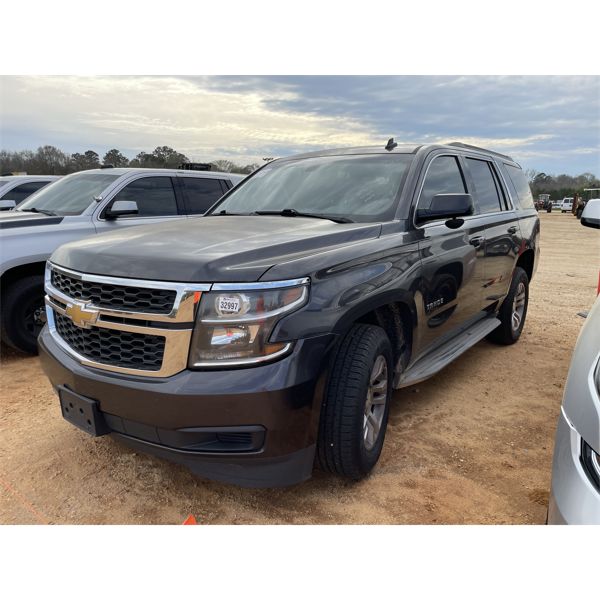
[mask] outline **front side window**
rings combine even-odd
[[[463,193],[467,192],[462,172],[456,156],[439,156],[434,159],[430,165],[427,171],[418,203],[418,210],[429,210],[433,197],[438,194]]]
[[[171,179],[170,177],[155,176],[157,177],[144,177],[133,181],[120,191],[113,199],[111,204],[117,201],[136,201],[138,210],[136,217],[150,217],[178,215],[176,199]]]
[[[23,202],[16,210],[21,211],[47,211],[60,216],[79,215],[94,202],[94,198],[101,195],[105,189],[117,179],[119,175],[103,173],[88,173],[84,171],[67,176],[46,186],[37,193]]]
[[[185,191],[187,211],[190,214],[204,214],[223,194],[223,190],[220,180],[211,178],[182,177],[181,180]]]
[[[499,192],[492,168],[491,164],[487,161],[477,159],[467,158],[466,161],[475,189],[475,201],[479,208],[481,213],[489,213],[501,211],[501,202]]]
[[[8,200],[14,200],[17,205],[34,193],[49,183],[48,181],[39,181],[37,182],[29,182],[19,185],[7,192],[3,199]]]
[[[241,183],[213,210],[212,215],[223,211],[236,214],[246,214],[262,211],[274,212],[288,210],[364,222],[374,222],[392,219],[395,213],[398,195],[414,155],[405,154],[373,155],[354,155],[326,156],[275,161],[270,163]]]

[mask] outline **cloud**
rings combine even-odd
[[[12,149],[31,148],[47,142],[71,151],[117,147],[130,156],[166,144],[197,160],[228,158],[241,162],[260,161],[261,156],[278,156],[327,147],[383,144],[392,135],[399,142],[416,144],[443,141],[461,141],[509,153],[526,166],[549,172],[600,172],[600,77],[383,76],[163,77],[3,77],[1,89],[2,147]]]
[[[335,145],[344,146],[374,143],[372,132],[358,121],[349,117],[314,114],[292,110],[277,110],[272,102],[292,101],[296,94],[283,90],[250,90],[239,93],[226,92],[173,77],[110,78],[41,77],[36,78],[7,78],[3,86],[3,121],[14,123],[27,123],[28,127],[50,132],[62,141],[71,140],[71,144],[84,147],[96,145],[105,146],[117,145],[132,152],[151,149],[158,145],[170,145],[192,157],[213,158],[225,156],[250,160],[265,152],[271,153],[294,147],[309,148]]]

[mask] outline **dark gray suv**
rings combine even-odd
[[[535,272],[539,250],[539,221],[525,175],[510,157],[462,144],[399,147],[391,139],[385,147],[330,150],[272,161],[227,193],[203,218],[121,231],[62,246],[51,256],[46,273],[48,323],[39,339],[43,367],[58,393],[64,418],[93,435],[111,434],[133,447],[183,463],[200,475],[248,486],[293,485],[310,477],[315,459],[324,470],[354,479],[363,477],[375,466],[383,445],[392,391],[429,378],[484,337],[505,345],[519,340],[527,312],[529,284]]]

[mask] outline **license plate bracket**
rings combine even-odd
[[[110,429],[107,425],[105,420],[101,412],[97,401],[80,395],[73,392],[67,388],[59,385],[58,392],[62,415],[64,419],[94,437],[101,436],[110,433]]]

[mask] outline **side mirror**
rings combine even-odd
[[[596,228],[600,228],[600,199],[593,199],[588,201],[581,215],[580,221],[582,225],[589,227]]]
[[[117,200],[113,203],[111,207],[106,211],[105,216],[108,219],[114,219],[119,217],[138,214],[139,210],[136,202],[134,201]]]
[[[4,211],[14,209],[16,206],[16,202],[13,200],[0,200],[0,211]]]
[[[474,212],[474,203],[471,195],[463,193],[450,193],[446,194],[437,194],[433,197],[429,209],[418,209],[416,216],[418,221],[450,219],[457,219],[461,217],[472,215]]]

